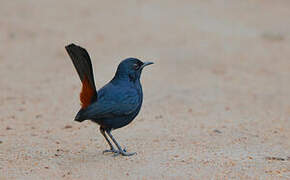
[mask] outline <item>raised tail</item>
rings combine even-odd
[[[81,106],[82,110],[86,109],[89,105],[95,101],[97,101],[97,93],[94,80],[93,70],[91,61],[88,52],[83,48],[74,44],[70,44],[65,47],[65,48],[69,55],[75,67],[82,82],[82,89],[80,95]],[[77,118],[77,116],[75,120],[79,120]]]

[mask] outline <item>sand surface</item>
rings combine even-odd
[[[0,0],[0,179],[150,179],[290,179],[290,1],[286,0],[251,0],[244,0],[150,1],[76,1],[38,0],[8,1]],[[72,121],[79,107],[80,80],[63,46],[72,42],[79,44],[88,50],[93,61],[96,85],[100,88],[111,79],[119,62],[126,57],[137,57],[143,60],[155,61],[155,65],[144,70],[142,77],[144,101],[140,115],[129,125],[112,133],[130,151],[139,153],[132,157],[114,157],[110,154],[103,155],[102,151],[108,147],[96,124],[89,122],[79,123]]]

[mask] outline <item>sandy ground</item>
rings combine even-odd
[[[172,179],[290,179],[290,22],[290,2],[286,0],[269,1],[231,0],[164,1],[76,1],[38,0],[8,1],[0,0],[0,153],[0,179]],[[111,79],[119,62],[126,57],[137,57],[141,59],[154,61],[155,65],[143,71],[142,80],[145,97],[142,111],[131,125],[113,132],[120,143],[138,155],[131,157],[114,157],[110,154],[103,155],[102,151],[108,148],[96,125],[90,122],[79,123],[72,121],[79,108],[80,81],[63,46],[73,42],[86,47],[92,57],[97,87],[101,86]]]

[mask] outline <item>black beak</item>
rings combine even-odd
[[[141,67],[142,70],[145,66],[147,66],[155,63],[152,62],[144,62],[142,66]]]

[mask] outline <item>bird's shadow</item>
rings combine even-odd
[[[115,157],[113,153],[103,153],[103,150],[99,149],[97,149],[94,151],[90,149],[86,149],[79,151],[75,152],[71,152],[60,155],[60,159],[62,159],[62,161],[65,161],[69,163],[90,163],[101,162],[105,161],[109,159],[122,158],[122,156],[120,155],[116,156]]]

